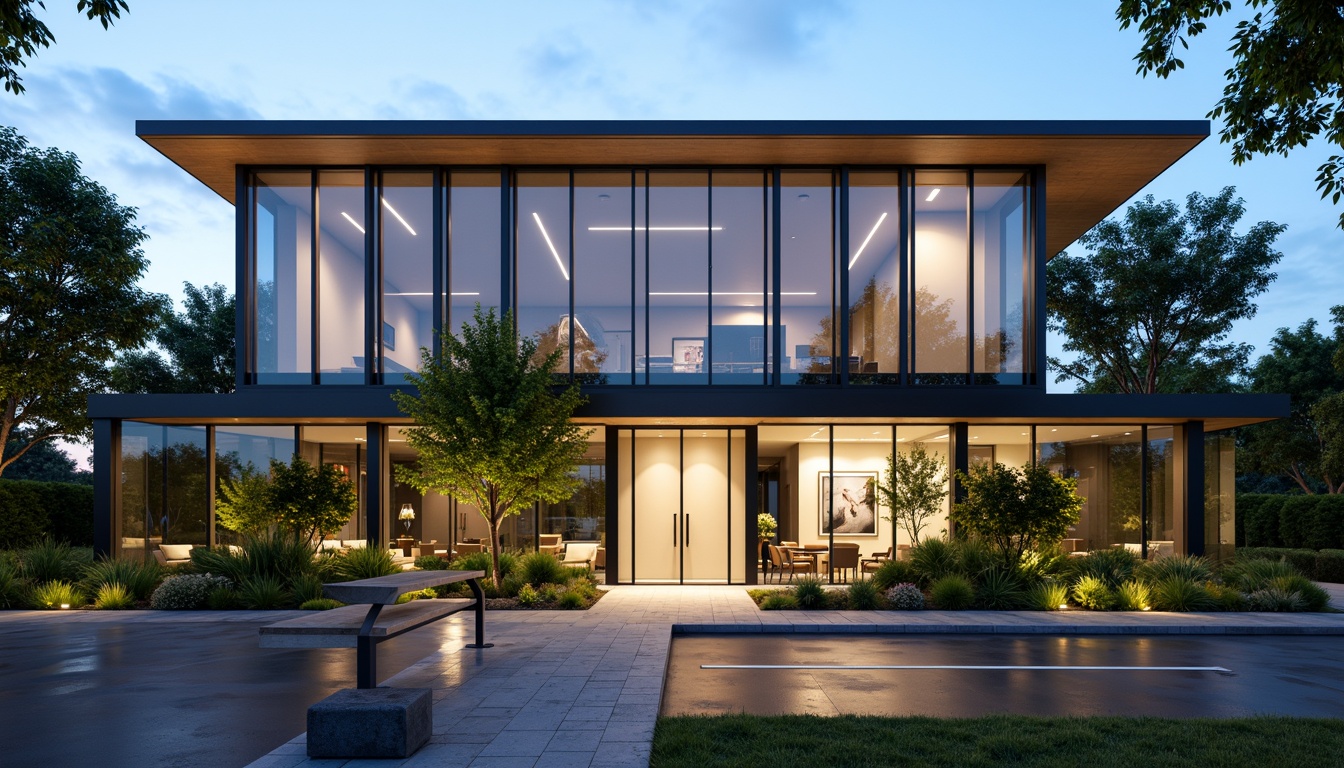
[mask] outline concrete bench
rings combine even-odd
[[[467,647],[485,648],[491,645],[484,642],[484,595],[477,580],[484,577],[484,571],[410,571],[381,577],[323,585],[324,596],[349,604],[345,607],[315,613],[260,627],[260,647],[277,648],[319,648],[352,647],[356,649],[358,688],[376,688],[376,648],[377,644],[466,609],[475,609],[475,642]],[[466,581],[474,594],[473,599],[446,599],[418,600],[396,606],[397,600],[405,594],[443,585]]]
[[[483,571],[409,571],[382,577],[323,585],[324,595],[349,605],[283,621],[260,628],[260,646],[270,648],[356,648],[358,688],[341,690],[308,709],[307,754],[315,758],[408,757],[429,741],[432,731],[432,692],[428,689],[377,688],[376,644],[468,609],[475,609],[475,642],[467,647],[490,648],[484,641],[484,595],[478,580],[485,575]],[[467,582],[474,598],[416,600],[397,606],[397,600],[405,594],[457,582]]]

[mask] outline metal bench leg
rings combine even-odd
[[[376,657],[376,649],[377,639],[370,634],[382,607],[382,604],[372,604],[357,638],[357,688],[362,689],[377,688]]]
[[[467,582],[476,599],[475,612],[475,642],[467,645],[466,648],[491,648],[493,644],[484,642],[484,598],[483,590],[477,579],[469,579]]]

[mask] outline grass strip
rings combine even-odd
[[[1163,718],[995,716],[961,719],[791,715],[777,716],[724,715],[661,717],[655,731],[650,765],[659,768],[726,766],[768,766],[774,768],[833,766],[998,766],[1115,768],[1154,765],[1197,768],[1283,765],[1301,768],[1338,765],[1344,750],[1344,721],[1270,716],[1235,719],[1167,719]]]

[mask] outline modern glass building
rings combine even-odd
[[[1170,552],[1227,555],[1233,540],[1232,444],[1223,429],[1287,415],[1287,397],[1245,395],[1117,396],[1046,394],[1044,269],[1048,260],[1208,135],[1208,122],[803,122],[140,122],[139,136],[237,207],[238,389],[230,395],[100,395],[92,399],[99,550],[147,553],[160,543],[227,544],[231,534],[214,523],[214,489],[245,467],[296,454],[340,467],[358,486],[361,509],[338,538],[385,542],[403,531],[397,511],[412,505],[411,537],[448,543],[485,535],[485,523],[471,507],[395,483],[392,467],[416,460],[401,431],[411,425],[390,398],[441,333],[457,333],[476,305],[515,311],[518,333],[564,353],[555,379],[580,383],[589,399],[579,418],[592,426],[579,494],[508,520],[506,547],[535,548],[543,535],[600,543],[607,583],[755,583],[758,579],[757,513],[778,518],[781,538],[807,544],[859,543],[865,554],[909,543],[870,495],[893,453],[922,447],[962,470],[977,462],[1040,463],[1077,478],[1087,506],[1067,545],[1078,550],[1124,545],[1149,558]],[[924,531],[934,535],[950,526],[942,517]]]

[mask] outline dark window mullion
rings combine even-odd
[[[310,170],[310,274],[311,278],[310,295],[310,384],[321,384],[319,351],[320,339],[320,265],[319,261],[320,241],[319,219],[320,215],[319,178],[318,170]],[[277,299],[276,306],[280,305]]]
[[[840,173],[839,206],[838,224],[839,232],[839,255],[838,264],[840,272],[839,282],[840,310],[837,320],[839,327],[839,343],[843,363],[840,370],[840,382],[843,387],[849,384],[849,364],[852,348],[850,340],[850,317],[851,313],[849,293],[849,166],[842,166]]]

